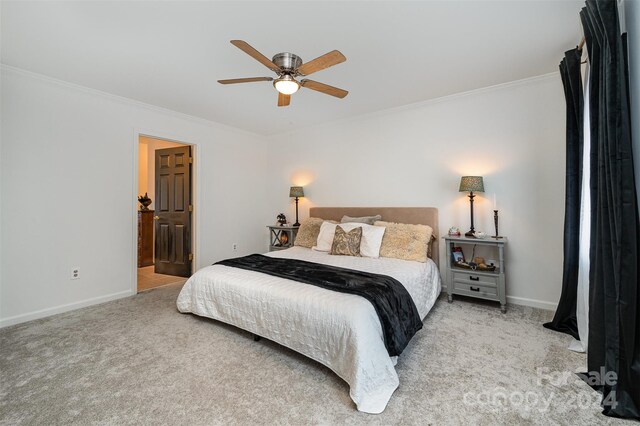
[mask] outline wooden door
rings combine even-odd
[[[155,252],[154,259],[155,263],[154,272],[159,273],[187,277],[191,276],[191,161],[191,150],[189,146],[155,150]]]

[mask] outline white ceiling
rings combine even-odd
[[[578,14],[584,0],[480,1],[343,1],[235,2],[203,1],[185,2],[113,1],[107,2],[1,1],[2,63],[132,99],[267,135],[312,125],[556,71],[564,51],[576,45],[581,35]],[[351,91],[343,101],[305,88],[292,96],[291,107],[277,108],[277,94],[269,81],[225,86],[216,83],[217,79],[274,75],[268,69],[229,43],[231,39],[245,40],[268,57],[283,51],[293,52],[307,61],[336,48],[348,58],[346,62],[312,75],[312,79]]]

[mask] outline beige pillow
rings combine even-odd
[[[320,230],[322,223],[326,220],[319,218],[311,217],[302,221],[297,234],[294,242],[294,246],[297,246],[309,248],[313,247],[316,243]]]
[[[380,257],[387,257],[420,262],[427,262],[428,245],[430,243],[433,231],[431,227],[427,225],[420,225],[402,224],[378,221],[373,225],[378,226],[383,226],[387,229],[384,234],[380,251]]]
[[[374,222],[382,220],[382,215],[368,216],[356,217],[352,217],[345,215],[341,218],[341,223],[362,223],[370,225],[374,225]]]
[[[336,228],[334,237],[330,253],[332,255],[360,256],[360,247],[362,236],[362,227],[357,227],[347,232],[339,224]]]

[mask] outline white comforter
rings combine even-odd
[[[386,349],[379,319],[371,303],[360,296],[341,293],[298,282],[251,271],[219,265],[213,265],[199,270],[185,284],[177,300],[179,312],[188,312],[222,321],[267,338],[307,356],[328,367],[350,385],[350,395],[360,411],[377,414],[382,412],[400,382],[395,369],[396,357],[390,357]],[[420,315],[423,319],[432,307],[441,290],[441,282],[438,270],[434,262],[423,263],[386,258],[377,259],[343,256],[334,256],[300,247],[267,254],[274,257],[298,259],[387,275],[399,280],[407,289],[417,306]]]

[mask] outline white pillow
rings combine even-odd
[[[341,226],[341,228],[347,232],[358,227],[362,227],[362,236],[360,248],[360,254],[364,257],[378,258],[385,230],[386,227],[369,225],[360,223],[347,223],[335,224],[326,221],[322,223],[316,244],[313,248],[313,250],[326,252],[330,252],[335,234],[336,226]]]
[[[329,222],[325,221],[321,225],[319,233],[317,238],[316,245],[311,248],[317,251],[329,252],[331,248],[335,233],[335,229],[337,224],[333,224]]]
[[[352,229],[362,225],[363,231],[360,248],[361,256],[373,258],[379,258],[382,241],[386,227],[354,223]],[[343,228],[346,224],[340,224]]]

